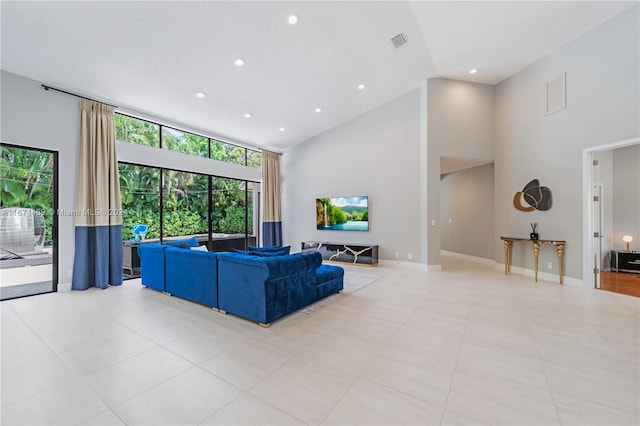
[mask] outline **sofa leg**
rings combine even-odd
[[[221,314],[226,315],[227,313],[225,310],[219,309],[218,310]]]
[[[343,290],[339,290],[338,293],[343,293]]]
[[[259,323],[260,326],[264,328],[269,328],[270,324],[271,323],[264,324],[266,323]]]
[[[164,292],[162,292],[164,295],[171,296],[171,293],[167,292],[162,291]]]

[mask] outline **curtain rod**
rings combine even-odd
[[[69,95],[88,100],[101,103],[115,108],[118,108],[118,106],[94,99],[81,95],[71,92],[60,89],[50,86],[43,84],[42,85],[43,89],[47,91],[52,90]]]
[[[110,104],[105,102],[84,96],[79,94],[56,88],[52,86],[41,84],[42,88],[47,91],[52,90],[69,95],[84,99],[101,103],[115,108],[120,108],[116,105]],[[242,146],[235,142],[226,141],[222,138],[209,136],[203,136],[213,139],[223,139],[222,142],[228,143],[239,146]],[[263,150],[263,148],[243,146],[245,148],[261,151]],[[194,131],[183,129],[178,129],[191,133]],[[135,117],[147,121],[149,119],[139,117]],[[161,124],[169,127],[173,127],[173,125],[169,125]],[[274,153],[281,155],[283,154],[279,152]],[[128,115],[135,116],[135,114],[125,114]]]

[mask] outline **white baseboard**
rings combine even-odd
[[[67,292],[71,291],[72,287],[72,284],[70,283],[58,283],[57,290],[59,292]]]
[[[390,260],[379,260],[379,265],[386,267],[394,267],[416,269],[427,272],[442,272],[442,265],[430,265],[414,262],[406,262]],[[443,250],[440,254],[491,266],[500,271],[504,271],[504,263],[499,263],[492,259],[477,257]],[[580,288],[591,289],[591,285],[583,280],[571,277],[563,276],[563,285]],[[540,271],[538,271],[538,281],[552,282],[559,283],[559,278],[557,274]],[[510,269],[510,274],[515,274],[527,276],[533,280],[535,276],[534,270],[513,266]]]
[[[441,265],[425,265],[421,263],[415,262],[408,262],[389,260],[384,260],[380,259],[379,262],[379,266],[390,267],[400,267],[404,268],[413,269],[427,270],[426,267],[437,266]]]
[[[591,286],[589,285],[583,280],[571,277],[563,276],[563,285],[580,288],[591,289]],[[521,268],[523,267],[510,266],[510,274],[517,274],[527,276],[534,279],[535,275],[535,271],[533,269]],[[557,273],[551,273],[539,271],[538,274],[538,280],[555,283],[559,283],[559,277]],[[504,264],[496,263],[496,268],[504,271]]]
[[[504,271],[504,263],[499,263],[492,259],[477,257],[464,254],[441,250],[441,255],[449,256],[465,260],[481,263],[494,266],[497,269]],[[592,288],[584,280],[563,276],[563,285],[582,288]],[[538,271],[538,280],[559,283],[559,278],[557,273],[551,273],[542,271]],[[511,274],[517,274],[535,278],[535,271],[532,269],[528,269],[519,267],[511,266],[510,271]]]
[[[465,260],[489,265],[493,265],[496,263],[494,259],[491,259],[473,256],[444,250],[441,250],[440,253],[441,255],[453,257]]]

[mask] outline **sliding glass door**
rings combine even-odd
[[[57,261],[57,152],[28,148],[0,143],[0,300],[8,299],[56,291],[58,282]]]

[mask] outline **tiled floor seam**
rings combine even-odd
[[[299,425],[303,425],[306,423],[295,417],[293,414],[292,414],[285,411],[253,394],[251,394],[248,390],[246,391],[243,390],[242,393],[219,409],[214,412],[201,422],[198,424],[201,425],[209,418],[217,413],[218,413],[242,397],[249,396],[258,400],[267,405],[288,416],[297,420]]]
[[[469,310],[466,321],[465,326],[460,342],[457,353],[449,387],[447,391],[447,396],[443,408],[442,415],[440,421],[440,425],[442,425],[447,411],[447,407],[451,390],[455,376],[462,347],[471,315],[473,310],[472,308],[475,302],[477,289],[473,293],[474,295],[470,304],[471,308]],[[482,424],[485,423],[477,419],[472,418]],[[466,413],[465,416],[470,417]]]
[[[338,406],[360,380],[368,380],[364,376],[364,372],[374,363],[384,350],[387,346],[382,346],[375,357],[372,357],[372,360],[363,368],[361,372],[348,389],[344,392],[333,406],[332,408],[328,410],[326,414],[323,419],[317,424],[322,425],[327,418]]]
[[[246,392],[232,383],[197,365],[192,362],[187,360],[192,366],[185,370],[175,374],[156,384],[144,390],[133,395],[126,400],[118,403],[112,406],[110,406],[97,395],[95,396],[120,419],[123,424],[127,425],[120,417],[115,410],[117,407],[125,404],[131,400],[162,385],[167,382],[189,371],[194,368],[197,368],[207,373],[212,375],[237,389],[240,394],[229,403],[244,395]],[[220,410],[216,410],[216,411],[208,414],[199,424],[203,422],[212,415]]]
[[[539,351],[538,344],[535,338],[532,338],[536,352],[536,356],[542,370],[544,374],[545,382],[547,384],[547,388],[554,407],[559,425],[563,425],[561,418],[555,399],[547,374],[544,363]],[[533,337],[533,332],[530,324],[529,327]],[[529,316],[529,320],[532,320]]]

